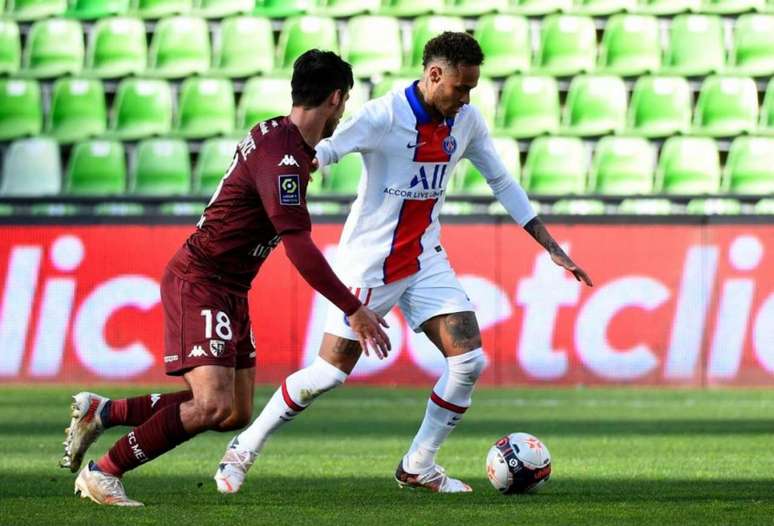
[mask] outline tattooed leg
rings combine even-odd
[[[358,341],[350,340],[325,332],[319,353],[319,356],[340,370],[347,374],[351,373],[357,363],[362,351]]]
[[[460,355],[481,347],[481,337],[475,313],[470,311],[462,312],[437,316],[423,323],[421,327],[423,331],[435,345],[446,357]]]

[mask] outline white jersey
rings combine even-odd
[[[338,249],[336,270],[342,280],[350,287],[372,287],[388,284],[416,273],[427,259],[441,251],[439,215],[453,170],[461,158],[468,158],[484,176],[497,197],[521,226],[536,216],[522,188],[509,174],[496,152],[483,117],[474,106],[464,105],[457,115],[442,122],[433,122],[418,99],[416,83],[366,103],[359,113],[341,125],[331,137],[320,142],[316,147],[317,157],[321,167],[339,161],[346,153],[361,152],[364,163],[364,173],[360,180],[356,198],[345,224]]]

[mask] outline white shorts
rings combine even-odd
[[[441,254],[426,261],[421,270],[413,275],[395,282],[373,288],[353,288],[353,293],[369,308],[383,317],[397,304],[412,329],[416,332],[421,332],[420,326],[429,319],[438,315],[469,311],[473,312],[474,308],[458,280],[445,255]],[[357,336],[349,326],[344,314],[334,306],[329,306],[326,319],[325,332],[350,340],[358,340]]]

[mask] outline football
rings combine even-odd
[[[501,438],[490,448],[486,461],[487,475],[492,485],[503,494],[523,493],[535,490],[547,482],[551,473],[551,459],[549,451],[539,439],[532,435],[520,432],[510,434]]]

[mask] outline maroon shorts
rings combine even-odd
[[[181,279],[167,268],[162,278],[160,290],[164,313],[165,363],[166,375],[181,375],[193,368],[204,365],[216,365],[240,369],[254,367],[256,362],[256,351],[249,316],[247,298],[234,294],[215,285],[200,281],[193,282]]]

